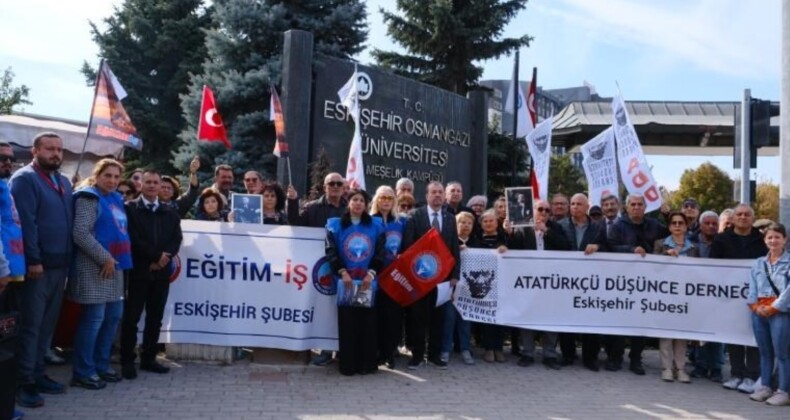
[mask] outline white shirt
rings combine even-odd
[[[159,201],[157,196],[153,202],[147,200],[144,196],[141,195],[141,198],[146,208],[151,208],[150,205],[153,204],[152,212],[154,212],[158,209],[159,205]]]
[[[541,251],[545,250],[544,235],[545,234],[541,231],[535,230],[536,245],[536,249],[540,251]]]

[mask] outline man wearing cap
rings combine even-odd
[[[686,218],[688,229],[687,233],[687,237],[694,236],[698,234],[700,230],[700,226],[698,222],[698,218],[700,214],[700,208],[698,203],[696,199],[692,198],[686,198],[683,202],[681,211]]]

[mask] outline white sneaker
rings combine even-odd
[[[466,350],[461,352],[461,356],[463,361],[466,365],[474,365],[475,363],[470,351]]]
[[[786,406],[790,405],[790,397],[787,392],[781,391],[777,391],[769,398],[765,401],[768,405],[777,406]]]
[[[442,352],[440,355],[440,360],[446,363],[448,363],[450,358],[449,352]]]
[[[667,382],[673,382],[674,380],[674,375],[672,370],[670,369],[664,369],[661,375],[661,379]]]
[[[723,387],[727,389],[734,390],[738,389],[738,388],[742,381],[742,379],[738,377],[732,377],[727,381],[722,384]]]
[[[738,391],[744,393],[751,394],[753,393],[758,382],[757,383],[753,380],[749,378],[745,378],[738,387],[737,389]]]
[[[755,388],[755,390],[749,397],[751,400],[759,402],[764,402],[768,399],[774,394],[771,388],[761,385]]]

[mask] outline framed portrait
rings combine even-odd
[[[262,211],[262,196],[257,194],[243,194],[235,193],[231,195],[231,209],[234,213],[234,222],[238,223],[261,224],[263,223]]]
[[[513,187],[505,189],[507,217],[513,227],[530,226],[534,226],[533,202],[532,187]]]

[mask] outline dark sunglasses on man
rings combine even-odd
[[[17,161],[16,157],[4,155],[0,155],[0,163],[5,163],[7,162],[16,163]]]

